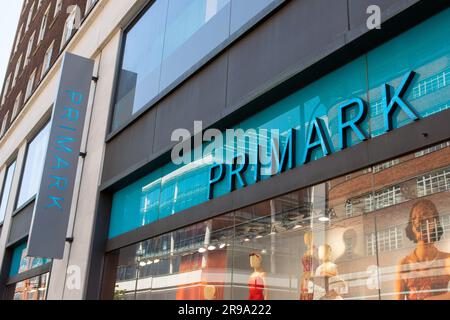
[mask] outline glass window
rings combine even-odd
[[[47,292],[48,287],[49,273],[25,280],[14,285],[14,293],[13,300],[46,300]]]
[[[236,31],[249,21],[261,11],[275,0],[253,0],[249,1],[231,0],[156,0],[125,33],[121,67],[118,77],[113,121],[111,126],[113,131],[125,123],[136,113],[150,103],[162,91],[169,87],[184,75],[195,68],[200,61],[228,39],[231,33]]]
[[[51,260],[42,258],[27,257],[26,254],[27,243],[23,241],[23,243],[14,248],[12,255],[12,259],[10,271],[9,276],[12,277],[34,269],[51,262]]]
[[[0,199],[0,224],[3,223],[8,203],[13,178],[15,169],[15,160],[13,163],[9,165],[6,171],[4,182]]]
[[[32,198],[38,191],[39,185],[41,178],[46,152],[46,149],[49,137],[50,127],[50,123],[44,127],[34,139],[30,142],[28,146],[24,168],[16,208],[19,208]]]
[[[192,67],[221,43],[229,37],[230,4],[230,0],[169,0],[168,15],[166,25],[166,31],[161,79],[161,88],[169,87],[168,86]]]
[[[142,16],[129,31],[125,35],[122,63],[118,81],[114,114],[113,130],[117,128],[159,93],[159,87],[160,71],[163,52],[164,38],[168,0],[157,0]]]
[[[398,158],[397,165],[381,171],[364,170],[275,198],[236,211],[111,253],[117,256],[115,297],[116,299],[251,300],[395,300],[450,299],[450,236],[450,190],[444,181],[450,168],[450,148],[442,148],[417,158],[414,153]],[[364,202],[356,199],[368,199],[368,194],[372,196],[372,210],[362,210]],[[397,199],[401,193],[401,202]]]

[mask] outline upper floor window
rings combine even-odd
[[[29,26],[33,16],[34,4],[34,2],[30,8],[30,11],[29,11],[26,23],[25,32],[27,32],[29,28]]]
[[[433,194],[450,190],[450,171],[448,169],[441,171],[432,173],[421,177],[417,179],[417,195],[420,197],[427,196]]]
[[[26,55],[24,63],[24,67],[25,66],[28,64],[31,57],[31,54],[34,42],[35,34],[34,32],[29,39],[27,48]]]
[[[25,161],[19,193],[16,205],[16,209],[22,206],[28,201],[35,196],[38,190],[43,168],[45,158],[47,142],[48,142],[50,129],[50,124],[47,124],[28,145],[27,153]]]
[[[44,14],[43,18],[42,18],[39,35],[38,42],[42,41],[44,37],[46,30],[48,18],[50,7],[51,6],[49,6]]]
[[[21,55],[18,60],[16,66],[13,78],[12,85],[11,87],[13,88],[15,86],[20,69],[22,61],[22,55]]]
[[[4,179],[0,197],[0,224],[3,223],[8,203],[9,199],[10,191],[12,183],[14,173],[15,169],[15,161],[11,164],[10,164],[6,170],[5,177]]]
[[[374,256],[378,253],[388,252],[402,248],[403,238],[403,234],[402,230],[398,227],[391,227],[391,228],[378,232],[378,234],[372,233],[367,236],[366,240],[367,256]]]
[[[85,12],[87,13],[93,6],[98,0],[87,0],[86,8]]]
[[[0,130],[0,137],[4,137],[3,136],[5,133],[7,125],[8,125],[9,111],[8,111],[3,118],[2,123]]]
[[[67,19],[65,23],[62,38],[61,45],[61,49],[63,48],[70,39],[73,33],[75,24],[75,13],[71,13]]]
[[[21,25],[18,32],[15,43],[14,48],[14,52],[16,52],[21,39],[23,29],[23,25]]]
[[[424,156],[437,151],[441,150],[450,146],[450,142],[447,142],[440,144],[420,151],[414,154],[416,158]]]
[[[22,98],[22,92],[20,92],[17,96],[15,101],[11,118],[13,120],[15,119],[18,113],[20,105]]]
[[[54,42],[53,42],[47,50],[44,57],[43,65],[41,74],[41,78],[44,76],[49,69],[50,68]]]
[[[62,0],[57,0],[56,2],[54,14],[54,16],[55,18],[60,11],[61,11],[62,7]]]
[[[8,94],[9,86],[11,79],[11,75],[10,73],[6,79],[4,88],[1,102],[1,105],[3,105],[5,101],[7,94]]]
[[[122,59],[116,91],[114,116],[111,130],[116,130],[140,110],[151,104],[153,99],[184,78],[202,63],[206,57],[245,25],[249,28],[248,23],[264,9],[275,0],[252,0],[248,1],[236,0],[156,0],[125,33]]]
[[[25,95],[25,100],[29,98],[30,97],[34,87],[35,76],[36,74],[36,68],[30,76],[28,81],[26,90]]]

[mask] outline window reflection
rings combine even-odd
[[[24,169],[18,198],[16,208],[19,208],[32,198],[38,191],[45,159],[46,149],[49,137],[50,129],[50,123],[45,126],[31,142],[28,146]]]
[[[15,287],[13,300],[46,300],[48,284],[49,274],[40,275],[40,276],[25,280],[16,284]]]
[[[445,143],[393,160],[387,165],[378,165],[233,212],[118,251],[118,258],[115,299],[276,300],[280,299],[301,300],[342,300],[449,299],[450,263],[450,198],[444,172],[450,169],[450,144]]]
[[[124,47],[121,68],[119,73],[112,129],[116,130],[160,93],[174,83],[221,44],[275,0],[242,1],[238,0],[156,0],[127,31],[124,38]]]
[[[10,192],[13,177],[16,163],[14,161],[7,169],[4,181],[3,188],[1,192],[0,205],[0,224],[3,223],[8,203]]]

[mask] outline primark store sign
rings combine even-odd
[[[352,97],[337,107],[337,124],[335,128],[337,139],[337,148],[333,148],[327,119],[315,115],[309,122],[307,131],[302,135],[299,128],[290,128],[281,134],[278,129],[266,130],[267,129],[227,130],[224,134],[218,130],[213,129],[207,130],[203,136],[203,141],[198,141],[194,138],[194,144],[214,141],[203,149],[195,145],[191,153],[191,137],[186,130],[175,132],[172,138],[176,141],[181,141],[172,151],[172,161],[177,164],[191,163],[192,159],[191,154],[202,159],[198,162],[209,165],[208,194],[209,201],[215,197],[215,188],[224,183],[227,192],[246,187],[249,179],[254,183],[258,182],[264,177],[269,177],[286,171],[293,168],[298,164],[303,165],[319,157],[328,156],[334,152],[342,150],[353,144],[370,139],[364,124],[367,120],[369,112],[367,102],[361,98]],[[412,121],[418,120],[420,116],[410,105],[404,95],[408,91],[416,73],[411,71],[405,74],[399,86],[395,89],[385,83],[382,88],[383,99],[382,114],[383,127],[381,132],[386,133],[394,129],[395,115],[402,113]],[[304,143],[299,143],[299,135],[304,137],[300,140]],[[198,132],[194,132],[194,137],[198,137]]]

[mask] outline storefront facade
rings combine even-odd
[[[185,164],[176,165],[170,162],[152,166],[143,177],[116,188],[112,192],[105,273],[111,282],[104,291],[105,297],[119,299],[233,299],[237,300],[288,299],[312,300],[325,299],[421,299],[433,297],[447,298],[449,275],[449,243],[445,233],[449,228],[447,176],[449,144],[446,139],[427,145],[434,134],[429,126],[448,114],[450,92],[448,88],[450,47],[445,39],[450,27],[450,15],[446,10],[414,26],[313,81],[281,99],[264,99],[262,108],[241,117],[232,115],[224,129],[244,130],[239,139],[219,141],[211,152],[212,143],[207,142],[190,153],[183,153]],[[428,214],[425,245],[435,256],[424,266],[416,255],[422,244],[411,230],[414,216]],[[274,138],[264,130],[278,130],[280,151],[276,167],[273,159],[264,165],[258,162],[258,152],[270,156]],[[235,162],[246,158],[246,162],[219,164],[217,159],[230,151]],[[120,108],[125,108],[128,102],[121,99]],[[213,84],[198,90],[212,90]],[[139,27],[139,20],[128,32]],[[264,152],[259,149],[269,141]],[[125,53],[128,39],[126,32]]]
[[[5,211],[0,241],[3,252],[1,291],[3,298],[30,299],[299,300],[349,299],[372,300],[447,298],[450,275],[450,69],[450,10],[444,2],[418,1],[239,0],[191,1],[165,0],[116,2],[100,0],[66,50],[93,60],[95,66],[63,260],[26,257],[29,222],[34,206],[35,181],[24,181],[40,156],[40,144],[47,142],[51,99],[39,92],[28,109],[26,119],[37,119],[32,134],[19,132],[30,123],[19,123],[10,138],[27,136],[24,145],[3,144],[8,155],[2,158],[0,208]],[[382,29],[368,30],[368,6],[373,4],[380,6]],[[57,90],[57,66],[41,92]],[[4,195],[11,193],[7,208],[2,208]],[[231,128],[238,137],[226,138]],[[185,144],[177,144],[186,135]]]

